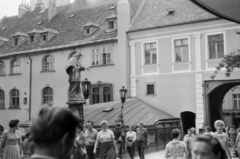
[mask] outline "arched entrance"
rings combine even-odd
[[[215,121],[220,119],[221,121],[223,118],[222,107],[223,99],[226,93],[232,88],[238,85],[240,85],[240,80],[214,80],[210,81],[206,81],[204,82],[205,92],[204,91],[205,97],[205,120],[207,124],[208,125],[210,125],[213,129],[214,127],[214,123]]]
[[[184,135],[187,134],[187,130],[190,128],[194,127],[195,129],[195,124],[196,114],[192,112],[186,111],[184,112],[183,112],[179,115],[181,115],[182,124]]]

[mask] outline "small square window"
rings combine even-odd
[[[43,41],[47,41],[47,34],[43,34],[42,37],[42,39]]]
[[[156,85],[153,84],[147,84],[147,95],[155,95],[155,90],[154,86]]]
[[[88,29],[90,28],[86,29],[86,34],[90,34],[90,29]]]
[[[24,101],[24,103],[22,104],[26,105],[27,103],[27,98],[25,96]]]
[[[30,38],[30,43],[33,43],[34,41],[34,35],[31,35]]]
[[[18,37],[15,37],[14,40],[14,46],[18,46],[18,39],[19,41]]]
[[[109,21],[108,24],[108,29],[114,29],[114,21]]]

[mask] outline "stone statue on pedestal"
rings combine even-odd
[[[79,60],[82,55],[80,52],[76,52],[76,50],[73,55],[69,60],[66,69],[66,71],[69,76],[69,80],[68,81],[70,85],[69,88],[69,101],[72,100],[82,100],[81,93],[81,86],[80,88],[81,80],[81,71],[85,71],[85,68],[81,66],[81,64]]]

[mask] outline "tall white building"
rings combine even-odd
[[[32,11],[34,9],[36,4],[41,3],[43,3],[46,8],[50,7],[49,6],[49,0],[30,0],[30,4]],[[57,6],[61,6],[66,5],[71,3],[71,0],[56,0],[57,4]]]

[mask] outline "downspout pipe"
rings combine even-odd
[[[31,112],[32,98],[31,100],[32,96],[32,59],[29,54],[30,65],[30,69],[29,84],[29,122],[31,119]]]

